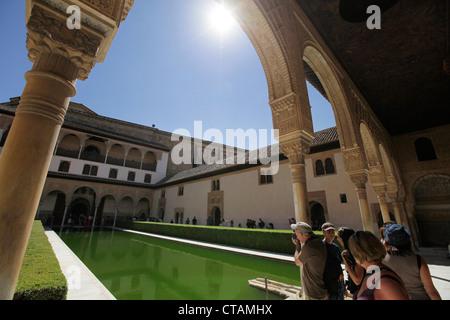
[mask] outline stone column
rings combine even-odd
[[[349,174],[352,181],[356,187],[355,192],[356,190],[359,205],[360,209],[361,218],[363,226],[364,231],[369,231],[374,233],[373,221],[371,216],[368,202],[366,188],[366,184],[368,180],[367,172],[364,171],[359,173],[353,173]]]
[[[386,199],[386,186],[384,185],[375,185],[373,187],[377,195],[377,197],[380,207],[382,215],[383,221],[385,223],[392,220],[390,217],[389,211]]]
[[[60,55],[46,52],[40,54],[34,65],[32,70],[25,75],[27,83],[22,95],[8,138],[0,157],[0,222],[0,299],[8,299],[12,298],[37,207],[39,202],[54,149],[70,98],[75,95],[75,85],[78,69],[71,61]]]
[[[290,93],[284,97],[271,102],[272,113],[274,126],[276,130],[275,137],[280,143],[283,154],[289,158],[293,187],[295,213],[295,218],[297,222],[305,222],[310,224],[309,204],[307,194],[305,159],[305,155],[309,152],[310,143],[313,139],[313,130],[310,121],[310,113],[305,114],[301,112],[302,109],[300,99],[295,93]]]
[[[395,193],[388,193],[388,195],[392,202],[395,219],[396,223],[398,224],[402,224],[403,221],[402,220],[400,211],[399,207],[399,203],[397,199],[397,194]]]
[[[28,57],[34,64],[32,70],[25,74],[26,84],[7,140],[0,156],[0,241],[0,300],[12,299],[34,219],[60,130],[71,98],[76,94],[75,85],[77,79],[86,80],[90,71],[96,62],[102,62],[120,24],[132,6],[132,0],[117,0],[110,3],[117,15],[115,19],[105,18],[101,12],[105,7],[95,9],[80,1],[74,1],[88,17],[102,16],[103,26],[113,32],[102,35],[85,26],[80,29],[70,30],[67,25],[68,16],[62,8],[50,6],[41,1],[27,0],[26,20]]]
[[[311,225],[309,210],[309,205],[307,188],[306,175],[305,154],[301,142],[293,142],[289,143],[283,143],[281,147],[284,154],[289,158],[293,189],[294,201],[295,215],[296,222],[305,222]]]

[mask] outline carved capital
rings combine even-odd
[[[95,64],[103,61],[121,22],[127,15],[133,4],[133,0],[82,0],[74,1],[36,0],[27,0],[27,48],[30,61],[35,62],[39,55],[45,53],[60,55],[68,59],[77,66],[79,70],[77,78],[81,80],[86,80]],[[66,13],[67,7],[73,4],[78,5],[80,9],[81,28],[68,29],[67,22],[70,15]]]
[[[365,170],[360,170],[362,171],[347,172],[350,178],[355,185],[357,189],[364,190],[365,190],[367,181],[368,183],[368,172]]]
[[[291,165],[299,164],[304,165],[305,163],[305,158],[306,154],[308,154],[310,146],[309,142],[305,141],[300,138],[296,138],[298,139],[287,141],[280,141],[280,146],[282,151],[284,155],[288,157]]]

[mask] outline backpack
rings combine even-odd
[[[324,243],[327,250],[327,256],[326,263],[323,275],[323,280],[329,294],[337,294],[339,286],[343,278],[343,273],[340,261],[336,255],[336,252],[333,244],[329,245],[329,244]]]

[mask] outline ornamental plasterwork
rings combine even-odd
[[[344,164],[346,172],[348,172],[366,169],[367,168],[364,156],[360,147],[356,147],[354,148],[342,150],[342,152],[344,160]]]

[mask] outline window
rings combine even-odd
[[[260,185],[269,184],[273,183],[273,175],[272,175],[270,170],[262,168],[259,173],[259,183]]]
[[[418,161],[426,161],[433,160],[437,159],[437,158],[434,147],[432,142],[429,138],[423,137],[417,139],[414,143],[415,149],[417,155]]]
[[[114,179],[116,179],[118,174],[118,170],[116,169],[110,169],[109,176],[109,178]]]
[[[183,196],[184,194],[184,187],[182,186],[181,185],[178,189],[178,196]]]
[[[97,176],[98,170],[98,166],[95,166],[85,165],[83,169],[83,170],[82,174],[85,175]]]
[[[212,187],[212,191],[216,191],[220,190],[220,180],[213,180]]]
[[[83,170],[82,174],[85,175],[89,175],[90,173],[90,169],[91,169],[90,165],[85,165],[83,169]]]
[[[161,198],[165,198],[165,189],[164,189],[162,190],[161,191]]]
[[[333,162],[331,158],[327,158],[325,161],[325,168],[326,174],[334,174],[335,172],[335,170]]]
[[[144,179],[144,183],[151,183],[151,175],[150,174],[146,174]]]
[[[346,194],[340,194],[340,202],[343,203],[347,203],[347,199]]]
[[[325,174],[325,171],[322,160],[317,160],[316,163],[316,176],[320,176]]]
[[[65,161],[61,161],[59,167],[58,171],[60,172],[64,172],[68,173],[70,168],[70,162]]]
[[[128,176],[127,180],[130,181],[135,181],[135,172],[130,171],[128,174]]]
[[[98,166],[92,166],[90,171],[90,175],[93,176],[97,176],[98,170]]]

